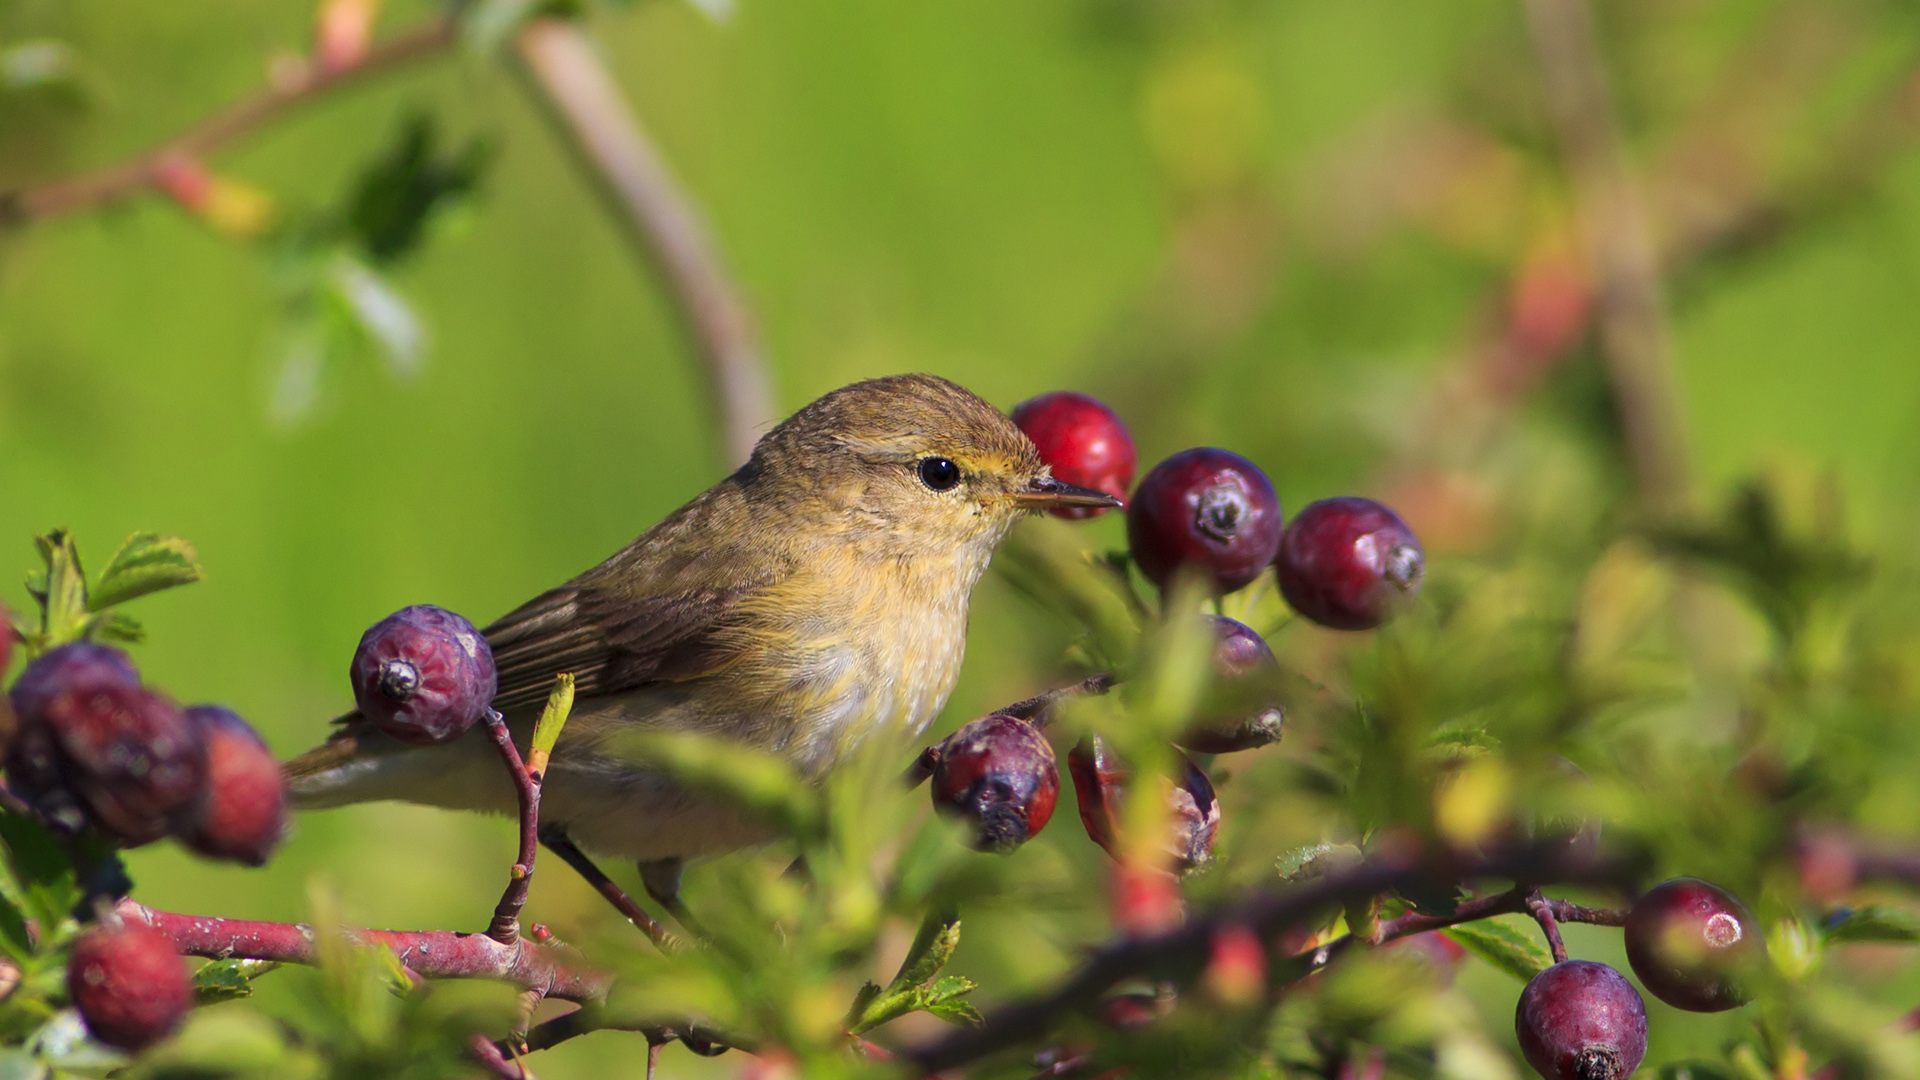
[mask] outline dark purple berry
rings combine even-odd
[[[135,846],[157,840],[192,823],[204,804],[206,754],[197,730],[171,701],[142,687],[98,680],[61,691],[36,712],[22,716],[21,730],[9,753],[8,770],[17,792],[57,826],[74,832],[90,824],[124,845]]]
[[[1766,957],[1766,946],[1750,911],[1732,894],[1709,883],[1691,878],[1676,878],[1653,887],[1632,906],[1623,934],[1630,965],[1644,986],[1664,1003],[1689,1011],[1713,1012],[1731,1009],[1750,1000],[1744,981]]]
[[[365,633],[354,656],[350,673],[357,707],[385,733],[400,741],[417,745],[446,743],[465,733],[488,709],[497,687],[494,657],[486,640],[470,622],[455,613],[430,605],[407,606],[376,624]]]
[[[1228,594],[1250,583],[1273,561],[1281,533],[1281,505],[1271,482],[1257,466],[1236,454],[1214,448],[1197,448],[1179,452],[1156,465],[1139,484],[1127,509],[1127,532],[1131,553],[1145,575],[1164,589],[1182,564],[1200,569],[1217,594]]]
[[[965,817],[975,828],[976,846],[983,850],[1008,852],[1039,833],[1050,819],[1057,801],[1059,779],[1055,754],[1046,739],[1030,722],[1010,716],[995,714],[970,722],[943,741],[937,750],[931,786],[935,809]]]
[[[1123,858],[1117,847],[1118,830],[1132,779],[1131,771],[1098,736],[1090,736],[1069,752],[1069,771],[1073,779],[1079,814],[1089,837],[1116,859]],[[1175,871],[1186,872],[1210,862],[1221,811],[1209,778],[1194,762],[1175,751],[1177,781],[1166,784],[1163,793],[1168,809],[1168,831],[1164,846]]]
[[[15,713],[23,724],[42,712],[53,697],[66,690],[101,684],[137,686],[141,683],[138,671],[124,653],[112,647],[89,642],[77,642],[50,650],[28,664],[8,694]]]
[[[1071,391],[1055,391],[1027,400],[1014,408],[1011,419],[1031,440],[1056,479],[1106,493],[1124,501],[1133,480],[1137,464],[1136,448],[1127,427],[1109,407],[1091,396]],[[1088,518],[1105,512],[1105,508],[1059,507],[1050,511],[1057,516],[1074,519]]]
[[[203,705],[187,709],[187,718],[197,727],[207,751],[207,799],[200,815],[182,834],[181,840],[192,850],[206,856],[254,866],[264,865],[280,842],[287,824],[287,798],[281,767],[258,733],[239,715],[221,706]]]
[[[91,1035],[100,1042],[133,1053],[172,1035],[193,1005],[192,983],[182,957],[169,938],[151,927],[130,924],[119,926],[98,925],[76,939],[67,967],[67,991]]]
[[[1284,712],[1277,702],[1256,704],[1223,717],[1209,717],[1193,725],[1176,740],[1182,747],[1200,753],[1218,754],[1249,750],[1279,740]],[[1210,615],[1205,617],[1216,638],[1211,662],[1216,676],[1231,699],[1236,682],[1252,685],[1254,677],[1278,671],[1278,662],[1265,640],[1249,626],[1224,616]]]
[[[1624,1080],[1636,1070],[1644,1057],[1647,1043],[1647,1024],[1643,1001],[1629,982],[1616,970],[1602,963],[1579,960],[1559,961],[1533,978],[1522,992],[1516,1012],[1516,1034],[1526,1060],[1546,1080]]]
[[[1276,565],[1281,592],[1297,613],[1321,625],[1338,630],[1367,630],[1379,626],[1417,595],[1424,575],[1424,554],[1418,541],[1401,519],[1385,506],[1365,498],[1343,497],[1314,502],[1296,514],[1281,538]]]

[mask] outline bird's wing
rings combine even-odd
[[[617,693],[651,683],[685,680],[719,670],[739,654],[726,631],[742,601],[773,582],[770,576],[744,584],[680,589],[636,596],[621,590],[577,583],[551,590],[491,624],[483,631],[493,649],[499,679],[495,707],[504,711],[537,706],[548,698],[557,674],[573,673],[578,694],[589,696]]]

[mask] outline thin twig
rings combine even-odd
[[[513,945],[520,937],[519,916],[528,898],[539,841],[539,813],[542,785],[541,778],[525,765],[500,712],[489,709],[486,723],[489,734],[498,749],[514,783],[518,803],[520,834],[518,857],[510,872],[510,879],[499,901],[487,932],[489,936],[506,945]]]
[[[1550,952],[1555,963],[1559,963],[1567,960],[1567,951],[1555,916],[1549,905],[1537,890],[1532,890],[1525,899],[1525,906],[1539,925],[1548,943]]]
[[[1576,205],[1588,270],[1596,291],[1597,316],[1604,355],[1621,420],[1627,453],[1643,502],[1658,514],[1684,510],[1688,500],[1689,467],[1656,251],[1643,201],[1621,134],[1588,0],[1526,0],[1525,9],[1541,74]]]
[[[352,929],[345,931],[361,945],[386,947],[411,971],[423,978],[490,978],[508,982],[523,988],[539,988],[549,997],[585,1003],[603,997],[610,983],[610,977],[585,965],[582,957],[571,950],[522,940],[507,946],[484,934],[443,931],[403,931]],[[163,932],[183,954],[218,959],[241,958],[312,964],[318,959],[314,931],[306,925],[185,915],[151,909],[125,899],[115,909],[124,920],[143,923]]]
[[[406,65],[450,47],[459,39],[452,19],[438,17],[375,46],[354,64],[330,70],[309,62],[254,97],[241,101],[159,146],[130,159],[84,174],[0,196],[0,227],[18,226],[46,217],[92,208],[151,188],[163,163],[183,157],[199,157],[245,136],[296,107],[338,89]]]
[[[618,911],[640,929],[663,951],[671,950],[676,944],[676,938],[657,922],[565,835],[557,832],[548,832],[540,838],[544,844],[577,872]]]
[[[590,172],[615,205],[632,239],[659,273],[705,367],[719,413],[728,459],[735,465],[746,462],[759,436],[774,418],[771,385],[759,336],[737,286],[726,273],[707,229],[654,146],[582,25],[566,17],[542,17],[530,21],[516,34],[515,47],[529,79]]]

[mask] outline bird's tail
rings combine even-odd
[[[371,801],[398,800],[457,809],[506,812],[513,806],[513,793],[496,753],[473,732],[449,745],[426,747],[409,746],[387,737],[365,723],[350,723],[322,745],[283,764],[282,769],[292,803],[298,809],[318,809]]]

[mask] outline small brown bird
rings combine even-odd
[[[579,698],[547,772],[541,817],[587,850],[672,868],[684,857],[739,847],[766,839],[765,827],[611,751],[610,740],[628,731],[686,731],[724,737],[781,754],[808,775],[821,776],[868,733],[889,728],[916,735],[939,713],[955,683],[962,658],[970,594],[999,543],[1022,513],[1054,507],[1118,505],[1110,496],[1054,480],[1031,442],[1003,414],[959,385],[928,375],[902,375],[853,384],[816,400],[761,438],[748,463],[600,565],[515,610],[484,630],[498,665],[500,709],[523,747],[558,673],[575,674]],[[411,747],[391,740],[353,713],[329,742],[285,766],[296,805],[306,809],[388,799],[509,814],[515,798],[495,752],[479,728],[445,746]]]

